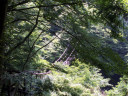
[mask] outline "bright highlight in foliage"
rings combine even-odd
[[[121,2],[123,5],[125,10],[128,12],[128,0],[122,0]]]

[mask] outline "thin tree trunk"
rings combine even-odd
[[[0,15],[1,13],[0,18],[0,74],[1,76],[1,72],[3,68],[3,64],[2,66],[3,62],[4,56],[4,25],[5,21],[6,13],[8,2],[8,0],[0,0],[0,8],[1,6],[0,11]]]
[[[5,49],[4,44],[5,46],[4,41],[5,37],[4,39],[4,33],[5,27],[4,27],[6,15],[7,8],[8,4],[8,0],[0,0],[0,89],[2,88],[3,82],[1,81],[2,77],[1,76],[3,73],[4,57],[4,47]],[[0,96],[3,96],[1,93]],[[1,91],[2,90],[0,90],[0,91]]]
[[[4,25],[6,14],[8,2],[8,0],[0,0],[0,8],[1,6],[0,11],[0,15],[1,13],[0,18],[0,41],[3,37]]]

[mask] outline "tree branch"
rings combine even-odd
[[[69,59],[75,50],[75,47],[71,52],[67,59],[62,63],[65,64],[66,64]]]
[[[106,58],[105,57],[103,54],[103,51],[101,50],[97,50],[96,47],[91,44],[90,43],[90,42],[86,40],[86,42],[94,49],[90,49],[93,51],[96,50],[99,55],[107,62],[112,63]],[[74,38],[84,47],[86,47],[86,45],[82,43],[80,39],[76,36],[74,35],[70,32],[64,28],[63,28],[60,26],[54,23],[51,23],[59,27],[63,30],[68,34],[72,36]],[[88,54],[89,54],[89,53],[88,52]]]
[[[36,8],[49,7],[54,7],[64,5],[64,6],[67,5],[71,5],[82,4],[82,2],[75,2],[71,3],[64,3],[60,4],[48,5],[43,5],[31,7],[27,8],[17,9],[13,9],[10,11],[18,11],[21,10],[19,11],[23,10],[27,10]],[[8,9],[8,11],[9,11],[9,10]]]
[[[8,11],[14,10],[13,9],[13,8],[18,6],[21,5],[28,3],[30,0],[26,0],[24,1],[23,1],[19,3],[14,5],[8,6]]]
[[[37,50],[36,51],[33,55],[35,54],[40,50],[48,45],[54,40],[57,38],[55,36],[53,39],[49,41],[49,42]]]
[[[60,61],[60,60],[66,52],[68,48],[66,48],[59,58],[54,62],[56,62]]]
[[[37,27],[38,23],[38,18],[40,13],[40,9],[37,15],[36,22],[35,24],[29,33],[23,40],[24,41],[19,42],[16,46],[9,50],[6,54],[6,57],[8,55],[13,51],[23,44],[27,39],[28,37],[29,39],[29,37],[35,29]]]
[[[43,32],[43,30],[38,36],[34,42],[33,43],[31,47],[26,60],[24,64],[23,65],[22,72],[24,70],[25,66],[29,60],[31,54],[33,49],[36,42],[39,38]]]

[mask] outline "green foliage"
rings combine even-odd
[[[6,29],[7,27],[6,33],[8,37],[9,38],[5,41],[7,42],[11,42],[6,44],[7,45],[5,54],[6,53],[7,53],[11,50],[14,48],[14,52],[11,52],[11,54],[7,56],[5,67],[8,69],[13,68],[11,69],[22,70],[27,70],[32,68],[41,61],[41,57],[42,59],[52,63],[59,57],[60,53],[62,53],[63,47],[61,46],[67,46],[67,43],[71,43],[71,46],[75,47],[75,50],[78,52],[79,56],[77,57],[82,59],[80,60],[87,62],[102,68],[103,69],[110,69],[110,72],[115,67],[114,71],[119,71],[117,70],[121,68],[120,73],[128,73],[126,72],[122,72],[124,67],[124,63],[120,56],[114,52],[108,47],[102,47],[103,45],[104,39],[98,37],[94,35],[96,34],[91,34],[92,27],[95,25],[102,25],[103,27],[107,27],[108,30],[110,30],[110,34],[114,36],[115,37],[120,37],[118,36],[121,32],[117,29],[122,28],[119,17],[123,14],[123,10],[120,9],[119,2],[116,0],[102,0],[98,1],[94,0],[86,1],[81,2],[81,0],[74,0],[76,1],[70,0],[59,1],[57,0],[41,1],[37,1],[33,0],[33,1],[26,3],[12,7],[12,11],[8,13],[7,20],[8,18]],[[56,26],[60,28],[60,31],[56,31],[53,36],[50,32],[52,31],[50,31],[53,25],[58,25]],[[14,47],[16,46],[23,41],[25,37],[29,35],[30,32],[30,36],[19,47],[15,49]],[[58,38],[56,39],[46,46],[44,45],[54,37]],[[18,1],[14,1],[9,3],[11,4],[9,5],[13,5],[18,3]],[[32,56],[37,54],[34,53],[39,49],[37,48],[41,48],[41,50],[37,52],[38,56]],[[37,21],[37,24],[35,28],[33,27]],[[54,36],[55,34],[59,36],[60,38]],[[40,47],[45,46],[44,49]],[[36,6],[40,6],[41,7],[36,7]],[[34,28],[34,29],[31,33],[31,31]],[[37,15],[39,12],[39,16]],[[41,34],[40,36],[38,35]]]
[[[114,89],[112,89],[107,92],[108,96],[127,96],[128,94],[128,77],[127,76],[123,76],[120,80],[122,80],[117,84],[119,85],[115,85],[117,86],[112,88]]]
[[[127,6],[128,2],[127,0],[121,0],[121,2],[123,6],[122,6],[125,11],[128,12],[128,4]]]
[[[113,71],[120,74],[127,74],[127,65],[117,53],[112,50],[108,44],[104,44],[106,37],[102,36],[98,36],[92,32],[95,32],[93,31],[101,33],[110,32],[106,35],[109,37],[113,37],[119,39],[123,38],[122,33],[124,28],[120,18],[127,11],[126,0],[121,1],[119,0],[56,0],[22,0],[20,1],[14,0],[9,2],[6,16],[7,16],[5,24],[4,39],[0,41],[4,41],[5,48],[0,56],[3,58],[2,63],[3,61],[2,67],[3,71],[2,76],[5,77],[2,81],[5,81],[1,87],[0,85],[1,93],[2,88],[10,86],[15,89],[19,89],[28,93],[27,95],[44,96],[100,96],[101,92],[100,87],[104,87],[108,85],[108,79],[104,79],[99,72],[101,71],[97,68],[100,68],[109,74],[112,70]],[[52,71],[52,74],[46,75],[38,79],[37,79],[35,75],[31,76],[32,75],[26,73],[26,71],[33,70],[41,70],[41,72],[46,72],[47,69]],[[72,62],[70,66],[68,65],[64,65],[63,61],[70,55],[70,51],[74,48],[75,52],[74,57],[79,60]],[[118,90],[122,96],[124,95],[128,87],[124,85],[123,80],[118,85],[114,90]],[[59,57],[67,45],[69,49],[65,56],[61,58],[61,62],[55,62]],[[111,91],[107,94],[116,94]],[[123,89],[119,90],[120,86]],[[122,6],[121,4],[125,5],[126,7]],[[15,84],[14,87],[10,85]],[[104,30],[110,30],[108,31],[102,31]],[[2,92],[6,94],[8,92]]]
[[[50,90],[44,91],[42,91],[42,94],[50,94],[47,96],[54,96],[50,93],[54,93],[55,96],[86,96],[98,96],[102,94],[100,88],[104,86],[104,87],[109,85],[110,86],[108,83],[109,79],[104,79],[99,72],[100,70],[97,68],[88,66],[87,64],[83,63],[82,63],[78,60],[76,60],[73,64],[72,66],[64,65],[63,70],[65,70],[69,73],[64,73],[59,69],[60,70],[56,69],[57,70],[51,72],[53,73],[48,75],[51,79],[49,79],[44,83],[45,78],[42,79],[42,85],[45,87],[42,87],[39,89],[43,88],[44,90],[48,88]],[[57,64],[58,66],[62,66],[62,62],[61,65]],[[46,82],[52,82],[47,84]],[[43,85],[46,84],[46,86]],[[49,81],[50,80],[52,81]]]

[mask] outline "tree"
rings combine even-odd
[[[3,69],[3,65],[2,67],[3,64],[4,55],[3,57],[4,54],[4,47],[3,49],[4,45],[4,40],[3,42],[4,38],[4,28],[6,27],[4,27],[6,15],[7,8],[8,2],[8,0],[2,0],[1,3],[1,10],[0,23],[1,21],[0,26],[0,50],[1,48],[0,55],[0,69],[1,67],[0,72],[0,77],[1,75],[3,72],[2,73]]]
[[[34,0],[11,1],[7,3],[7,0],[1,1],[3,9],[0,11],[4,14],[1,15],[1,21],[0,40],[1,44],[0,46],[2,50],[0,52],[0,66],[1,70],[0,74],[3,74],[3,72],[13,71],[17,72],[23,72],[26,70],[31,70],[32,64],[37,63],[41,59],[41,54],[43,58],[44,54],[39,53],[47,46],[54,46],[53,41],[59,39],[60,43],[63,47],[67,47],[69,44],[76,52],[75,57],[80,59],[80,60],[91,64],[103,69],[107,71],[114,71],[121,74],[127,74],[127,66],[117,53],[112,50],[111,48],[107,47],[107,42],[105,46],[104,44],[105,40],[100,37],[98,37],[94,34],[92,34],[93,26],[95,27],[99,26],[103,28],[106,27],[106,29],[110,31],[110,34],[107,34],[111,37],[114,37],[118,39],[122,39],[121,35],[122,31],[123,25],[120,21],[119,17],[126,13],[126,12],[118,0],[98,0],[100,1],[93,0],[87,1],[89,0],[62,0],[64,1],[56,0],[48,0],[50,1],[42,0],[38,1]],[[56,60],[54,60],[50,58],[44,58],[51,63]],[[49,50],[49,53],[45,54],[48,57],[53,56]],[[70,57],[71,50],[70,49],[68,54]],[[40,55],[35,55],[38,53]],[[58,57],[57,55],[54,59]],[[60,52],[57,53],[60,55]]]

